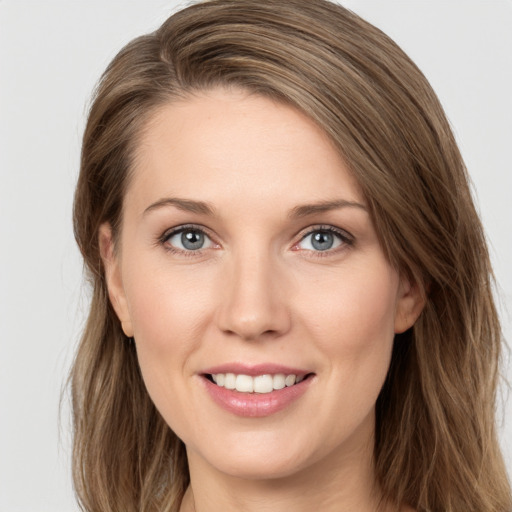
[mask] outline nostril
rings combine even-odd
[[[244,274],[237,279],[235,284],[226,287],[226,294],[220,303],[216,316],[217,326],[227,335],[235,335],[243,340],[250,341],[274,338],[290,330],[291,320],[287,302],[283,300],[280,293],[268,282],[262,283],[257,286],[254,282],[257,277]],[[259,270],[255,270],[255,274],[259,274]]]

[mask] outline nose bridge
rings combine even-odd
[[[256,339],[264,334],[276,336],[285,332],[289,327],[289,314],[282,287],[283,281],[280,271],[280,266],[270,250],[266,247],[252,245],[247,244],[232,252],[225,270],[225,280],[221,303],[219,307],[219,326],[223,331],[238,335],[241,338],[248,340]]]

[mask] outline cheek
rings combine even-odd
[[[395,271],[383,264],[352,269],[341,277],[331,281],[331,292],[323,294],[314,293],[309,302],[309,312],[305,313],[311,338],[315,340],[317,346],[322,353],[328,356],[331,375],[338,384],[331,389],[345,389],[347,393],[346,399],[351,400],[349,395],[358,400],[362,407],[371,406],[379,393],[388,370],[394,338],[394,322],[399,281]],[[332,286],[337,280],[340,285]],[[335,399],[340,400],[341,395]]]
[[[384,335],[386,337],[393,336],[399,280],[397,274],[386,264],[382,263],[378,265],[369,265],[345,270],[337,275],[330,276],[328,281],[319,285],[309,287],[309,293],[304,293],[304,296],[310,296],[308,307],[312,313],[311,318],[318,320],[311,324],[319,329],[325,328],[331,332],[330,338],[342,337],[355,344],[364,343],[371,343],[374,336]],[[316,289],[315,293],[310,292]]]
[[[190,367],[191,355],[201,343],[201,316],[204,315],[203,300],[198,294],[198,288],[193,277],[184,278],[170,272],[166,266],[146,261],[142,257],[131,260],[138,262],[131,268],[125,267],[125,289],[132,321],[138,361],[146,388],[153,402],[167,422],[177,432],[187,431],[182,422],[187,418],[194,417],[196,411],[190,410],[190,403],[185,399],[188,394],[187,383],[193,371]]]
[[[136,340],[142,344],[150,346],[153,351],[163,354],[172,351],[192,348],[206,316],[209,291],[207,284],[196,272],[171,272],[163,265],[144,265],[144,261],[139,261],[140,265],[145,271],[135,268],[129,274],[126,287],[126,292]]]
[[[157,408],[169,424],[178,432],[184,430],[182,424],[183,418],[195,414],[195,410],[190,410],[190,404],[185,398],[188,392],[187,385],[188,379],[193,373],[191,366],[192,355],[200,346],[204,337],[205,318],[207,317],[206,296],[208,291],[203,282],[201,287],[192,273],[171,272],[163,266],[144,264],[144,262],[135,258],[140,264],[126,272],[127,277],[125,289],[127,294],[137,350],[137,355],[142,375],[148,392]],[[182,411],[189,411],[184,417]],[[176,392],[170,393],[171,388]],[[139,271],[144,267],[144,272]]]
[[[314,342],[325,363],[321,372],[325,385],[321,401],[317,411],[318,416],[325,418],[326,423],[334,425],[332,432],[333,444],[348,437],[367,421],[372,424],[374,407],[388,372],[394,337],[394,319],[399,281],[394,272],[385,265],[376,267],[374,272],[370,266],[345,273],[333,292],[328,294],[312,294],[307,315],[309,336]],[[339,411],[344,411],[342,419],[339,415]]]

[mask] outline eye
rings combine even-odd
[[[213,242],[203,230],[193,227],[180,227],[165,234],[162,240],[166,245],[176,250],[186,252],[197,251],[209,248],[214,246]]]
[[[302,238],[295,247],[299,249],[318,252],[322,252],[331,251],[336,249],[343,245],[351,245],[352,241],[349,236],[331,227],[327,227],[325,228],[318,228],[311,231]]]

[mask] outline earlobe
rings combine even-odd
[[[413,326],[420,315],[425,305],[426,299],[425,295],[422,291],[421,287],[416,282],[412,282],[406,278],[401,278],[400,288],[395,317],[395,323],[394,330],[395,334],[403,333],[408,329]]]
[[[127,337],[133,337],[133,328],[128,308],[125,294],[122,282],[122,278],[119,260],[114,250],[114,244],[111,226],[107,223],[100,225],[99,234],[99,248],[105,272],[105,276],[109,297],[112,305],[120,321],[123,331]]]

